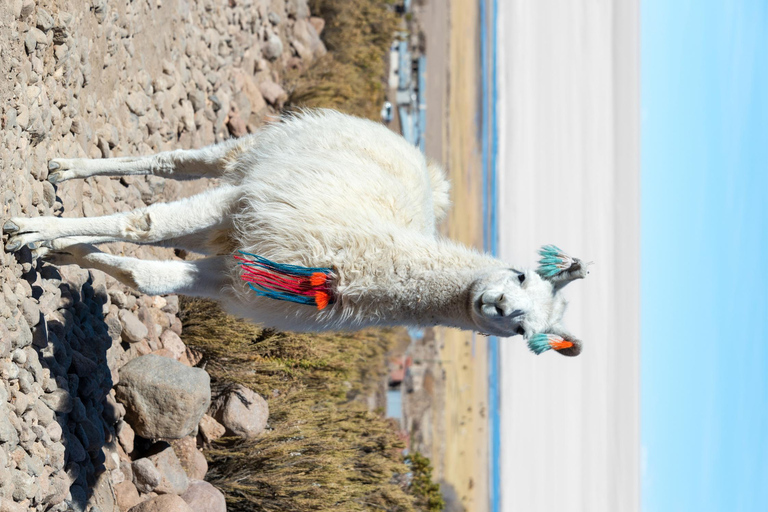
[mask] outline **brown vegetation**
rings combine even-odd
[[[307,335],[267,331],[225,314],[213,302],[186,299],[182,303],[181,313],[185,343],[205,354],[206,368],[218,390],[235,382],[242,383],[268,398],[270,410],[269,429],[257,440],[224,439],[205,452],[211,464],[207,479],[226,493],[230,510],[378,510],[414,511],[416,502],[404,475],[410,471],[401,453],[404,446],[391,422],[380,415],[369,412],[360,398],[371,394],[374,384],[383,380],[384,356],[398,334],[390,331],[368,331],[351,334]]]
[[[391,1],[373,0],[311,0],[310,5],[312,13],[325,19],[326,23],[322,36],[329,53],[313,63],[306,69],[296,71],[285,80],[290,93],[288,107],[311,107],[334,108],[363,117],[377,119],[385,96],[385,79],[386,63],[385,59],[400,23],[398,16],[390,6]]]

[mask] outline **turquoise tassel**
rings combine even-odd
[[[549,335],[540,333],[532,336],[528,341],[528,346],[531,351],[538,355],[552,348],[549,341]]]

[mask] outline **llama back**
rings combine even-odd
[[[246,194],[242,211],[235,220],[241,247],[257,253],[283,257],[292,249],[302,252],[307,263],[323,263],[315,259],[324,252],[354,245],[359,239],[383,230],[407,228],[434,237],[438,217],[443,215],[448,206],[448,185],[438,165],[428,163],[419,150],[380,124],[327,110],[302,113],[270,126],[249,138],[238,147],[236,159],[230,164],[227,179],[244,187]]]

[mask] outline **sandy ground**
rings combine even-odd
[[[585,342],[582,356],[573,360],[554,353],[532,356],[519,338],[502,341],[501,373],[502,451],[502,509],[510,511],[633,511],[639,509],[639,10],[638,1],[615,3],[510,0],[498,3],[499,126],[500,256],[516,263],[534,265],[536,247],[552,242],[577,256],[596,262],[587,280],[569,285],[566,291],[571,303],[564,320],[569,330]]]
[[[453,209],[442,231],[450,237],[481,249],[482,243],[481,147],[477,122],[480,104],[479,9],[477,0],[456,0],[441,2],[433,0],[427,4],[424,18],[427,46],[427,155],[443,162],[452,182]],[[488,508],[488,491],[487,350],[485,338],[456,330],[441,329],[436,332],[444,384],[442,402],[435,410],[432,459],[435,463],[437,476],[446,490],[457,497],[459,502],[469,511],[482,511]]]

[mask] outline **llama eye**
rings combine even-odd
[[[518,326],[516,330],[516,333],[520,335],[525,335],[525,331],[523,327],[522,326]]]
[[[518,280],[520,284],[523,284],[525,282],[526,276],[524,273],[520,273],[518,276]]]

